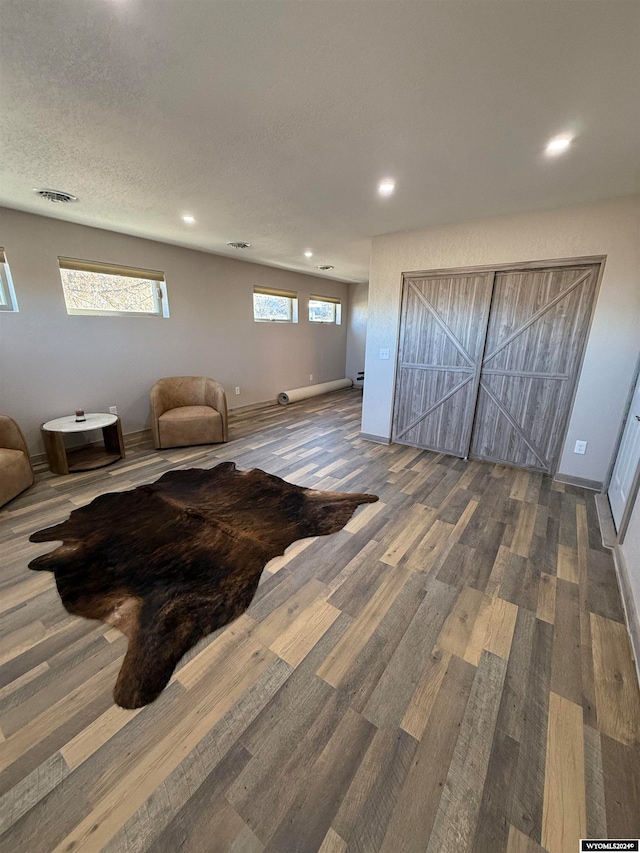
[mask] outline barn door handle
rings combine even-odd
[[[640,415],[635,415],[636,420],[640,421]]]

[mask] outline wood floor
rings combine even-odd
[[[142,445],[109,469],[61,477],[42,474],[33,488],[0,511],[0,851],[113,851],[273,853],[455,853],[575,853],[579,837],[640,837],[640,699],[610,553],[601,544],[592,494],[528,472],[442,456],[399,445],[381,446],[360,440],[360,394],[343,392],[303,403],[233,417],[228,445],[156,452]],[[69,511],[106,491],[132,488],[176,467],[210,467],[228,458],[242,468],[259,467],[311,488],[375,492],[381,500],[360,510],[342,532],[299,542],[268,565],[252,607],[235,623],[204,641],[183,660],[167,689],[154,704],[133,713],[114,706],[110,695],[127,641],[115,630],[65,613],[49,574],[29,572],[27,561],[51,546],[29,544],[29,533],[67,518]]]

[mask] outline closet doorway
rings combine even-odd
[[[392,441],[454,455],[493,461],[553,474],[557,471],[605,258],[601,257],[488,268],[404,273]]]

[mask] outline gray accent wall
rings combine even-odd
[[[345,377],[348,284],[342,283],[39,216],[0,208],[0,245],[5,249],[19,304],[19,313],[0,312],[0,411],[19,421],[33,453],[43,452],[38,428],[43,421],[73,413],[78,407],[89,411],[108,411],[109,406],[117,405],[126,434],[149,427],[149,390],[158,378],[175,375],[208,375],[223,383],[231,409],[275,399],[280,391]],[[59,256],[165,271],[170,311],[169,319],[148,317],[71,316],[66,313],[57,260]],[[253,285],[296,290],[299,296],[299,324],[273,324],[253,322]],[[343,321],[340,327],[308,323],[307,299],[310,293],[340,297],[344,304]]]
[[[581,480],[604,481],[607,475],[640,349],[640,196],[630,196],[559,210],[506,216],[377,237],[373,240],[370,278],[362,433],[390,437],[402,280],[402,272],[604,255],[608,256],[558,472]],[[572,453],[577,439],[589,442],[585,456]],[[390,349],[390,360],[380,360],[380,348]]]

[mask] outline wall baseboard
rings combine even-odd
[[[142,430],[132,432],[123,435],[125,446],[125,450],[151,441],[152,439],[151,428],[147,428]]]
[[[602,492],[604,488],[604,482],[584,478],[576,477],[565,474],[559,473],[554,476],[553,480],[562,483],[576,486],[595,491]]]
[[[365,440],[380,444],[387,445],[391,443],[389,438],[382,436],[360,432],[358,437]]]
[[[610,506],[607,494],[602,493],[595,496],[595,501],[602,540],[604,546],[613,550],[616,544],[617,537]]]
[[[137,448],[142,445],[151,443],[152,439],[151,428],[143,429],[123,434],[123,437],[126,450]],[[275,407],[279,404],[276,399],[251,404],[233,409],[229,409],[229,414],[240,414],[255,410]],[[31,453],[30,456],[32,464],[37,472],[47,469],[47,458],[45,452],[41,453]],[[103,443],[99,440],[88,443],[92,446],[97,446]]]
[[[636,609],[631,586],[629,572],[623,553],[616,540],[615,531],[608,498],[603,494],[596,497],[596,503],[601,530],[603,545],[612,549],[615,568],[624,610],[627,630],[629,634],[638,679],[640,683],[640,615]]]
[[[630,584],[629,573],[623,553],[618,544],[616,543],[613,550],[614,558],[626,619],[628,632],[630,636],[632,649],[639,683],[640,683],[640,617],[635,608]]]
[[[125,446],[125,450],[130,450],[146,444],[151,444],[152,438],[150,427],[145,429],[123,434],[123,438]],[[32,464],[37,473],[48,469],[46,453],[31,453],[30,456]],[[104,443],[100,440],[88,442],[88,446],[98,446]]]
[[[238,414],[251,411],[273,407],[278,405],[277,399],[273,399],[271,400],[263,401],[239,407],[228,409],[229,413]]]

